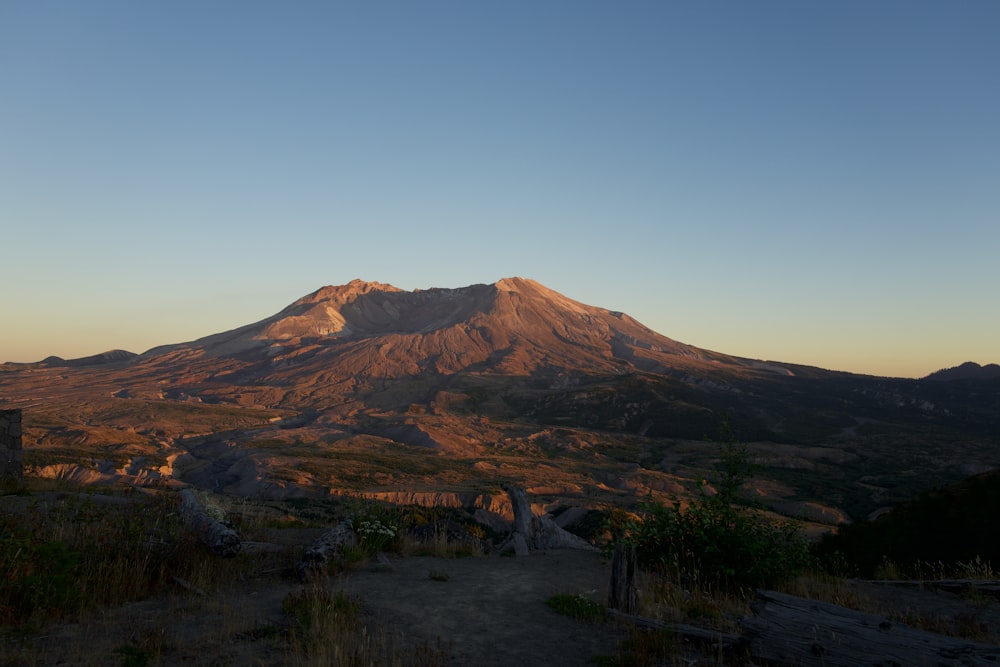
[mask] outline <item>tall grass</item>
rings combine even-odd
[[[359,601],[337,592],[327,578],[296,591],[296,584],[281,579],[281,573],[292,570],[299,550],[241,554],[232,559],[219,559],[184,529],[175,495],[117,491],[99,496],[65,484],[60,491],[46,485],[43,490],[19,488],[0,499],[0,664],[53,664],[61,662],[84,665],[160,665],[215,656],[229,665],[251,660],[255,664],[308,665],[444,665],[447,649],[429,645],[402,647],[400,638],[381,629],[377,619],[366,618]],[[262,537],[276,529],[273,516],[280,513],[282,526],[301,526],[292,514],[245,501],[214,497],[202,499],[239,524],[244,537]],[[284,599],[284,619],[279,621],[255,606],[240,603],[247,595],[248,582],[266,580],[263,586],[294,591]],[[371,548],[389,547],[376,539]]]
[[[221,563],[184,531],[173,495],[96,496],[87,494],[63,492],[32,497],[20,507],[0,514],[0,625],[22,626],[53,618],[66,618],[87,609],[142,599],[166,589],[176,589],[179,580],[199,588],[212,587],[237,579],[246,568],[255,566],[245,561]]]

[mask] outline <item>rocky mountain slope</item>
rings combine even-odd
[[[484,510],[503,483],[515,482],[551,496],[591,504],[684,492],[684,480],[710,475],[715,448],[707,441],[727,422],[752,448],[766,475],[754,490],[781,511],[835,522],[846,514],[859,516],[937,483],[984,471],[1000,462],[1000,382],[988,379],[957,383],[876,378],[732,356],[673,341],[622,313],[584,305],[526,278],[508,278],[489,285],[407,292],[385,284],[361,281],[321,288],[265,320],[194,341],[158,347],[139,355],[118,351],[83,359],[0,365],[0,407],[25,409],[27,461],[43,472],[93,480],[182,481],[245,495],[362,492],[386,497],[481,498]]]

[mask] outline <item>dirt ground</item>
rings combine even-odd
[[[596,655],[617,655],[617,643],[625,633],[609,625],[596,626],[563,616],[546,605],[546,600],[557,594],[579,595],[604,603],[610,572],[598,553],[570,550],[554,550],[517,558],[498,557],[453,559],[414,557],[391,561],[391,571],[369,570],[352,574],[343,581],[344,590],[359,595],[377,619],[400,631],[411,642],[445,640],[451,664],[491,666],[528,665],[588,665]]]
[[[595,665],[595,656],[619,656],[619,642],[626,638],[626,629],[612,622],[590,624],[561,615],[545,604],[555,594],[579,595],[603,603],[610,568],[597,553],[569,550],[553,550],[516,558],[492,556],[478,558],[390,557],[387,565],[371,564],[332,579],[331,586],[363,602],[362,620],[374,644],[392,647],[399,664],[502,667]],[[303,586],[291,578],[276,576],[251,580],[240,590],[202,595],[187,590],[89,614],[78,622],[48,625],[29,635],[0,637],[0,667],[121,665],[125,667],[180,665],[200,667],[294,665],[322,664],[291,650],[283,634],[290,622],[282,607],[283,599]],[[991,597],[971,597],[924,589],[899,588],[854,581],[851,596],[866,598],[875,613],[885,613],[905,622],[929,615],[978,627],[989,637],[1000,636],[1000,603]],[[685,664],[719,665],[718,656],[703,656],[694,651],[684,657]]]
[[[516,558],[494,556],[481,558],[391,557],[388,566],[372,565],[335,578],[331,586],[357,597],[363,604],[363,621],[376,643],[391,644],[405,660],[428,646],[449,665],[517,666],[550,665],[589,665],[597,655],[615,656],[625,631],[612,624],[593,625],[561,615],[546,605],[546,600],[557,593],[581,595],[603,603],[610,572],[598,553],[557,549]],[[270,630],[289,624],[281,602],[302,585],[289,578],[250,580],[244,590],[200,596],[187,590],[90,614],[76,623],[51,624],[28,636],[0,638],[0,667],[39,665],[191,665],[196,666],[291,665],[310,664]]]

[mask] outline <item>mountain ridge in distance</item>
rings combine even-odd
[[[938,381],[971,380],[991,380],[1000,378],[1000,365],[993,363],[984,366],[972,361],[967,361],[958,366],[939,370],[928,375],[923,379]]]
[[[1000,455],[997,389],[991,385],[882,378],[733,356],[684,344],[657,333],[624,313],[586,305],[525,278],[508,278],[489,284],[407,291],[381,283],[360,281],[317,289],[260,321],[192,341],[156,347],[140,355],[117,351],[83,359],[88,363],[51,359],[39,364],[0,366],[0,407],[25,407],[27,461],[53,475],[144,474],[243,495],[360,492],[410,498],[443,493],[487,494],[505,482],[563,497],[607,500],[681,492],[681,480],[702,478],[712,469],[710,439],[727,422],[765,465],[769,481],[759,491],[781,505],[829,517],[860,516],[931,486],[987,469]],[[91,471],[84,460],[117,461]]]

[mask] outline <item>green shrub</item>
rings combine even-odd
[[[612,530],[619,538],[636,545],[638,561],[645,567],[660,570],[680,580],[692,579],[709,586],[750,587],[769,585],[796,575],[813,564],[807,542],[792,522],[772,522],[738,496],[738,491],[753,472],[753,465],[745,447],[729,440],[721,446],[718,479],[713,492],[704,480],[686,510],[676,500],[669,505],[652,500],[644,506],[639,518],[626,521]]]
[[[603,620],[606,614],[605,607],[599,603],[579,595],[557,594],[547,600],[546,604],[559,613],[573,618],[590,622],[597,622]]]
[[[353,513],[351,519],[352,528],[358,535],[359,546],[367,553],[371,555],[384,551],[398,540],[400,533],[398,514],[386,506],[373,502],[366,502],[357,507]]]

